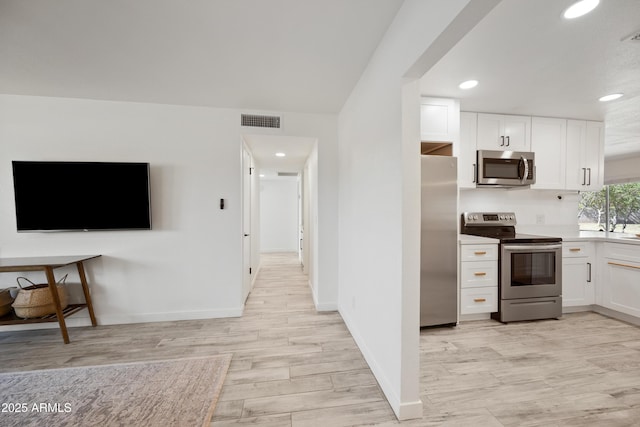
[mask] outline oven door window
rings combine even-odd
[[[547,285],[556,284],[556,256],[555,252],[528,252],[523,253],[511,253],[511,286],[524,286]]]

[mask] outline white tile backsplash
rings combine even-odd
[[[576,192],[545,190],[517,189],[460,189],[459,212],[472,211],[498,211],[515,212],[518,225],[516,229],[520,232],[531,233],[546,229],[557,229],[578,230],[578,203],[580,195]]]

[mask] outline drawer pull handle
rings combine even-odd
[[[570,248],[569,250],[572,252],[580,252],[581,250],[581,248]]]
[[[474,298],[474,302],[486,302],[486,299],[484,298]]]
[[[486,255],[487,252],[485,251],[475,251],[474,254],[477,255]]]
[[[640,271],[640,267],[638,266],[637,266],[626,264],[612,262],[608,262],[609,265],[611,265],[630,268],[637,269],[639,269]]]
[[[475,272],[474,275],[477,276],[486,276],[487,273],[485,272]]]

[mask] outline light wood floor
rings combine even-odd
[[[58,330],[0,332],[0,371],[11,371],[175,358],[233,352],[233,360],[211,426],[316,426],[399,425],[338,313],[315,313],[306,279],[292,254],[271,254],[266,257],[242,318],[74,328],[70,330],[71,344],[63,344]],[[579,313],[565,316],[560,320],[521,322],[505,325],[492,321],[466,322],[454,328],[425,329],[421,333],[421,386],[425,418],[401,423],[410,426],[640,426],[640,328],[593,313]]]

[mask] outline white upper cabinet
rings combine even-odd
[[[477,113],[465,112],[460,112],[460,140],[459,149],[457,154],[458,160],[458,184],[459,188],[476,188],[476,149]]]
[[[527,116],[519,116],[478,113],[477,122],[477,149],[482,150],[528,151],[531,151],[531,117]]]
[[[536,172],[536,183],[531,187],[535,189],[564,189],[566,186],[566,173],[567,119],[533,117],[531,128],[531,151],[535,152]]]
[[[456,99],[422,97],[420,111],[420,128],[422,141],[437,142],[449,142],[453,143],[454,147],[459,143],[459,132],[460,128],[459,113],[459,101]]]
[[[566,188],[570,190],[597,191],[603,187],[604,157],[604,124],[601,122],[597,122],[573,120],[567,120],[567,145],[566,154],[567,158],[566,162],[567,166],[566,175]]]
[[[587,121],[586,126],[586,140],[584,156],[584,164],[587,169],[588,175],[588,179],[587,184],[590,191],[599,191],[604,186],[604,123],[598,122]]]

